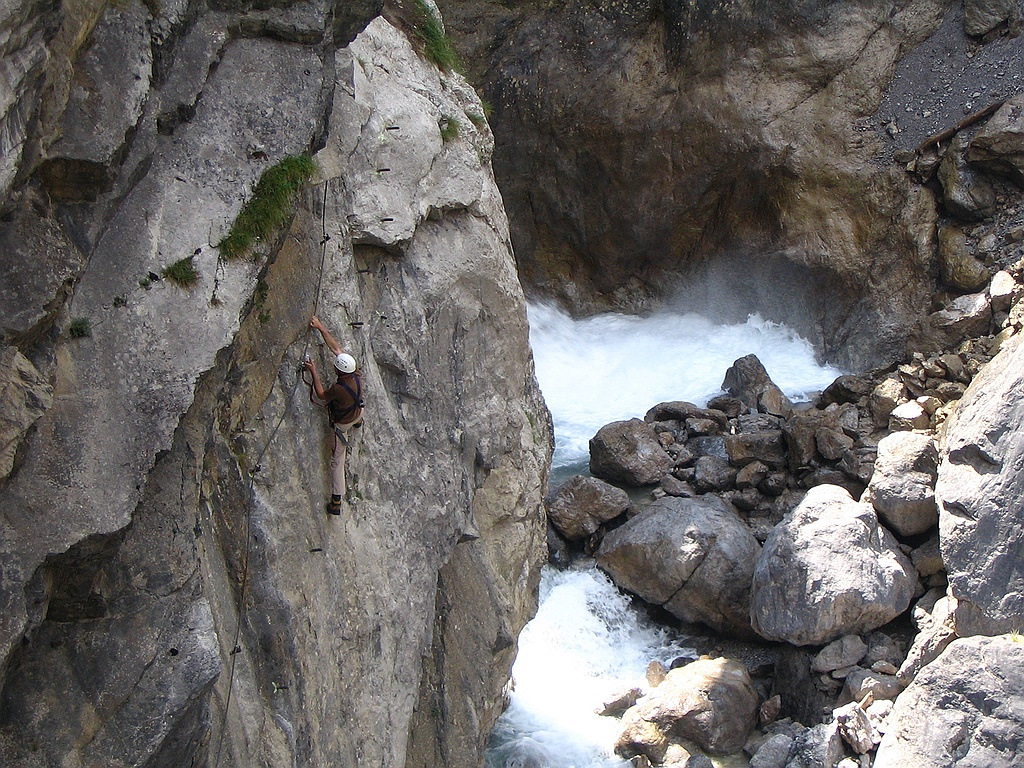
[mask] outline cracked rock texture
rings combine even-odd
[[[1024,569],[1020,556],[1022,543],[1020,525],[1024,490],[1024,435],[1019,428],[1024,416],[1022,382],[1024,378],[1024,343],[1014,337],[971,383],[945,431],[936,487],[939,515],[940,549],[949,580],[949,591],[958,600],[954,615],[958,635],[989,634],[1018,631],[1024,622]]]
[[[477,766],[501,701],[519,630],[533,610],[544,539],[542,496],[550,450],[550,424],[533,377],[522,294],[489,158],[494,144],[478,98],[459,75],[442,73],[413,49],[407,9],[370,2],[89,2],[23,2],[0,9],[4,102],[0,104],[0,329],[0,433],[6,478],[0,488],[0,762],[6,765],[254,765]],[[365,423],[349,447],[349,499],[340,518],[325,516],[329,447],[324,412],[309,402],[296,370],[307,352],[327,371],[330,357],[306,324],[314,310],[361,363],[367,399]],[[313,153],[318,175],[298,194],[291,222],[239,260],[223,260],[216,249],[263,172],[283,158]],[[165,268],[184,259],[199,275],[189,288],[162,276]],[[450,119],[460,128],[442,139],[441,124]],[[87,328],[72,335],[72,318]]]

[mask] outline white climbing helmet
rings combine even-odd
[[[341,353],[336,356],[334,364],[337,370],[342,373],[353,373],[356,369],[356,365],[354,357],[345,353]]]

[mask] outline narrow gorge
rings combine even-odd
[[[511,668],[539,600],[577,588],[576,604],[545,605],[525,657],[560,659],[579,608],[604,606],[593,626],[639,645],[620,673],[636,677],[598,719],[613,741],[589,766],[1014,766],[1024,758],[1022,557],[1024,301],[1024,7],[1013,0],[740,0],[461,0],[6,0],[0,11],[0,764],[14,766],[378,766],[392,768],[567,767],[501,715],[522,710]],[[328,371],[333,356],[308,323],[318,315],[360,366],[367,408],[348,448],[348,490],[339,516],[329,515],[331,430],[301,373],[306,357]],[[575,580],[600,568],[603,592]]]

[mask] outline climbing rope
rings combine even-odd
[[[222,716],[216,756],[213,764],[214,768],[219,768],[226,729],[226,724],[231,703],[237,658],[241,651],[239,640],[246,607],[246,595],[248,584],[251,543],[251,527],[255,477],[262,469],[262,461],[288,412],[289,404],[293,401],[299,382],[304,380],[300,369],[292,386],[284,407],[262,448],[258,454],[247,484],[248,500],[245,521],[245,542],[240,581],[240,602],[232,644],[227,693]],[[322,237],[321,242],[321,255],[311,315],[316,315],[318,311],[328,241],[330,240],[326,230],[326,215],[329,181],[325,179],[323,187],[323,196],[321,218]],[[310,330],[307,326],[306,338],[300,358],[305,361],[310,347]]]

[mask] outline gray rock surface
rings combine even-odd
[[[595,476],[611,482],[631,486],[641,486],[657,483],[672,467],[674,462],[661,445],[653,428],[647,423],[638,419],[633,419],[626,421],[614,422],[601,428],[590,442],[590,470]]]
[[[871,506],[855,502],[844,489],[824,484],[811,489],[797,508],[772,531],[765,543],[753,577],[751,596],[751,620],[754,630],[767,639],[802,645],[824,644],[844,635],[865,633],[890,621],[908,608],[918,578],[908,558],[900,551],[894,538],[879,522]],[[831,606],[828,611],[819,610],[821,605]]]
[[[868,650],[868,646],[856,635],[848,635],[831,642],[815,656],[811,663],[811,670],[818,673],[829,672],[838,669],[855,665],[863,659]]]
[[[53,405],[36,389],[42,413],[22,435],[15,469],[0,490],[0,582],[1,763],[8,765],[199,765],[344,765],[479,764],[515,651],[515,637],[533,609],[545,529],[541,498],[550,450],[550,425],[532,374],[523,297],[512,259],[505,216],[489,167],[491,132],[463,115],[483,113],[479,100],[460,76],[440,74],[393,25],[375,17],[380,3],[303,3],[252,9],[248,3],[89,3],[70,0],[56,13],[29,1],[0,11],[4,55],[27,55],[13,104],[0,104],[5,127],[0,189],[15,184],[0,222],[0,314],[6,346],[15,347],[53,390]],[[360,362],[367,396],[365,423],[349,446],[349,498],[339,519],[325,515],[328,449],[322,411],[310,404],[295,372],[304,352],[328,362],[307,328],[314,309]],[[224,261],[215,249],[265,170],[283,158],[316,150],[317,178],[295,201],[295,217],[243,259]],[[199,272],[189,289],[160,278],[163,268],[185,257]],[[46,146],[50,160],[85,161],[96,174],[37,173]],[[39,186],[66,176],[79,203],[69,207]],[[65,330],[76,316],[91,320],[92,336],[72,339]],[[438,122],[460,119],[459,135],[444,143]],[[13,130],[30,117],[38,133],[27,143]],[[112,80],[78,85],[88,75]],[[111,123],[88,125],[101,112]]]
[[[1011,768],[1024,760],[1024,645],[1005,635],[996,637],[973,637],[956,640],[937,659],[922,670],[915,680],[897,700],[873,764],[877,768],[901,768],[912,765],[923,768]]]
[[[1024,492],[1024,432],[1014,426],[1024,423],[1024,342],[1015,336],[972,382],[947,426],[942,445],[936,492],[940,516],[940,546],[952,593],[957,597],[956,622],[958,634],[993,633],[1016,630],[1024,623],[1024,591],[1021,587],[1024,566],[1019,555],[1022,533],[1017,521]]]
[[[658,754],[660,743],[667,745],[668,736],[692,740],[702,749],[713,754],[727,754],[740,751],[756,722],[757,697],[748,671],[741,663],[724,658],[699,660],[669,672],[665,681],[623,716],[623,731],[615,745],[616,752],[626,757],[644,754],[655,762],[660,762],[665,753]]]
[[[626,492],[596,478],[576,475],[550,494],[546,500],[546,505],[549,518],[562,535],[571,540],[582,540],[596,532],[600,525],[624,512],[631,503]]]
[[[761,547],[732,507],[715,495],[695,498],[668,497],[658,500],[630,521],[606,535],[597,553],[597,563],[620,586],[637,594],[649,602],[663,606],[674,615],[686,621],[700,621],[721,632],[750,636],[750,581]]]
[[[956,599],[945,594],[940,589],[932,589],[921,598],[915,605],[912,612],[912,619],[918,631],[904,661],[895,674],[904,687],[911,682],[920,670],[936,658],[957,637],[955,623]]]
[[[938,518],[934,488],[937,474],[938,450],[934,440],[930,435],[910,432],[894,432],[879,441],[877,458],[866,496],[884,523],[899,536],[912,536],[925,532],[937,524]]]

